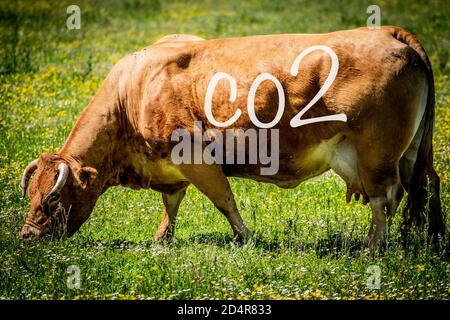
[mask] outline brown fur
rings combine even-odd
[[[176,212],[187,185],[191,183],[208,196],[228,219],[236,236],[243,240],[249,233],[240,217],[226,176],[236,176],[274,183],[282,187],[294,187],[304,180],[330,169],[330,165],[315,152],[320,145],[336,138],[351,144],[357,152],[360,181],[349,183],[349,192],[363,195],[366,200],[370,198],[374,215],[369,242],[383,234],[384,211],[395,211],[400,192],[399,162],[412,141],[417,111],[414,106],[418,85],[428,82],[430,93],[425,122],[425,132],[419,158],[407,189],[411,195],[424,192],[413,185],[418,179],[424,187],[424,175],[432,173],[431,130],[434,117],[431,101],[434,93],[428,60],[422,48],[412,35],[399,28],[386,27],[375,32],[365,28],[316,35],[299,34],[271,35],[203,41],[193,36],[171,36],[124,58],[115,66],[76,124],[65,144],[57,156],[44,155],[31,185],[32,211],[36,211],[39,191],[45,193],[54,181],[56,161],[68,162],[72,173],[61,195],[63,206],[73,205],[68,223],[72,234],[89,215],[97,199],[108,187],[120,184],[136,188],[153,188],[164,193],[165,213],[156,238],[170,240],[173,234]],[[220,121],[228,120],[239,106],[243,115],[230,128],[255,128],[249,119],[246,106],[247,95],[253,80],[262,72],[269,72],[282,83],[286,96],[286,105],[282,120],[274,127],[280,130],[280,171],[274,176],[260,176],[260,165],[172,165],[170,158],[172,131],[180,127],[192,132],[194,121],[202,121],[205,129],[210,127],[203,110],[205,91],[212,76],[220,70],[234,76],[239,87],[236,102],[229,102],[229,86],[221,81],[216,88],[212,104],[214,117]],[[331,61],[323,52],[313,52],[304,58],[296,78],[289,74],[290,66],[299,53],[311,45],[327,45],[337,53],[340,65],[336,80],[324,96],[305,114],[305,118],[342,113],[347,114],[348,122],[324,122],[293,128],[288,123],[316,94],[329,74]],[[255,100],[255,110],[260,121],[269,122],[274,118],[278,101],[276,88],[266,80],[259,88]],[[411,217],[416,217],[423,208],[423,202],[417,203],[410,197],[408,209]],[[88,177],[85,189],[80,181],[81,168],[92,168],[98,173]],[[394,198],[386,200],[387,190],[395,190]],[[432,216],[437,216],[438,193],[433,200],[436,210]],[[51,167],[42,161],[53,156]],[[424,74],[423,60],[427,67]]]
[[[427,211],[428,223],[429,223],[428,234],[436,246],[439,236],[445,236],[445,225],[440,200],[440,180],[433,167],[433,151],[432,140],[435,118],[434,106],[435,102],[434,79],[431,64],[425,51],[415,36],[399,28],[393,27],[389,29],[392,33],[394,37],[411,47],[418,53],[421,58],[421,66],[427,76],[429,87],[427,105],[423,122],[423,133],[420,143],[418,156],[413,168],[412,176],[408,179],[404,177],[405,183],[405,187],[408,192],[407,204],[403,210],[404,220],[403,227],[404,239],[411,226],[416,226],[421,230],[425,222],[424,215]],[[428,187],[430,190],[430,199],[428,199]]]

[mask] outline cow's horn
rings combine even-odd
[[[35,159],[29,163],[22,174],[20,184],[22,193],[22,197],[25,197],[27,190],[29,180],[33,172],[37,169],[38,163],[38,159]]]
[[[69,169],[67,164],[65,163],[60,163],[58,167],[58,170],[59,172],[57,180],[54,186],[50,192],[47,197],[51,196],[52,194],[59,193],[64,186],[66,182],[69,173]]]

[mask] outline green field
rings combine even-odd
[[[172,33],[187,33],[209,38],[275,33],[318,33],[365,26],[367,4],[360,1],[269,0],[233,1],[97,1],[95,5],[83,0],[75,1],[81,9],[81,30],[66,30],[66,7],[74,2],[7,1],[0,0],[0,299],[369,299],[450,299],[448,253],[435,254],[420,237],[406,250],[401,246],[400,227],[402,217],[399,211],[382,255],[364,250],[362,244],[370,223],[370,208],[357,203],[345,204],[345,183],[330,172],[290,190],[283,190],[271,185],[236,179],[230,179],[241,214],[254,235],[249,243],[241,247],[233,245],[231,228],[226,220],[200,192],[190,187],[180,210],[174,244],[162,246],[152,240],[162,214],[161,194],[150,190],[134,191],[120,187],[110,189],[101,197],[91,217],[72,238],[56,242],[22,242],[16,239],[30,204],[20,196],[19,178],[27,163],[45,151],[57,152],[83,109],[99,87],[111,67],[122,57]],[[375,1],[381,8],[382,24],[398,25],[416,33],[429,55],[434,69],[436,88],[436,121],[434,148],[436,169],[441,178],[442,204],[448,226],[450,209],[450,66],[449,59],[450,11],[447,1],[398,1]],[[72,290],[66,286],[69,265],[80,266],[81,288]],[[370,274],[365,272],[373,264],[381,269],[380,289],[369,289],[366,284]]]

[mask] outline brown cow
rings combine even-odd
[[[373,215],[366,243],[373,248],[382,240],[388,225],[402,198],[404,189],[409,193],[405,212],[405,226],[423,226],[423,212],[429,209],[430,234],[434,236],[445,231],[439,197],[439,178],[433,168],[432,137],[434,121],[434,85],[431,67],[425,51],[413,35],[398,27],[383,27],[379,30],[360,29],[313,35],[303,34],[268,35],[203,41],[195,36],[169,36],[142,50],[126,57],[117,63],[77,122],[61,150],[56,154],[44,153],[24,170],[21,186],[24,194],[28,191],[32,206],[19,237],[26,239],[54,232],[59,220],[68,236],[76,232],[91,213],[99,196],[108,188],[119,184],[133,188],[150,188],[162,192],[164,207],[163,220],[154,237],[159,240],[172,240],[177,212],[187,187],[191,183],[204,193],[227,218],[237,240],[245,240],[250,234],[239,213],[226,176],[234,176],[274,183],[283,188],[293,188],[303,181],[332,169],[347,182],[347,198],[363,196],[363,201],[369,201]],[[204,107],[205,94],[209,81],[216,72],[226,72],[234,77],[238,84],[236,101],[230,102],[230,88],[224,80],[217,85],[212,105],[215,119],[226,121],[240,108],[242,115],[230,128],[255,128],[245,107],[248,93],[253,80],[260,74],[266,72],[278,78],[285,92],[286,106],[280,121],[275,127],[279,132],[279,171],[273,175],[260,175],[261,165],[199,164],[174,164],[170,155],[174,145],[171,136],[175,129],[183,128],[192,133],[195,121],[202,121],[206,129],[212,127],[205,116]],[[325,52],[313,51],[302,60],[299,76],[292,76],[288,70],[295,59],[305,48],[321,44],[333,49],[339,60],[339,69],[335,81],[319,101],[309,110],[304,118],[345,113],[347,121],[320,122],[295,128],[290,126],[290,121],[318,92],[330,72],[331,58]],[[278,93],[273,83],[266,81],[260,85],[255,100],[255,108],[258,118],[267,122],[274,118],[277,111]],[[432,191],[427,202],[427,187]]]

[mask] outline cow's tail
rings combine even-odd
[[[411,155],[409,155],[409,164],[407,160],[402,158],[400,162],[400,171],[405,171],[402,165],[410,167],[405,170],[409,173],[402,176],[402,182],[408,194],[406,205],[403,210],[404,221],[402,227],[403,239],[407,239],[408,232],[413,226],[422,231],[425,224],[428,221],[428,237],[436,244],[438,240],[438,235],[445,236],[445,228],[440,199],[440,180],[433,167],[433,150],[432,141],[435,118],[435,102],[434,79],[430,61],[424,49],[415,36],[401,28],[397,27],[384,27],[390,31],[393,37],[415,50],[420,57],[420,62],[419,64],[426,74],[428,85],[428,93],[426,105],[423,118],[409,149],[405,154],[412,151],[417,154],[413,155],[415,161],[411,162]]]

